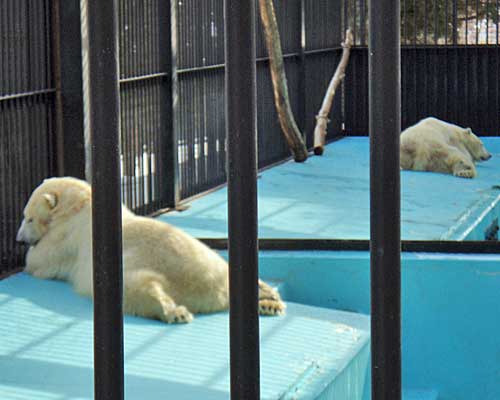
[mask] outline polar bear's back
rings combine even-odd
[[[464,129],[458,126],[438,119],[433,117],[429,117],[422,120],[402,132],[400,139],[400,160],[402,169],[409,169],[423,171],[430,171],[448,173],[451,171],[447,158],[453,151],[459,151],[464,159],[469,159],[470,157],[463,140]]]
[[[181,230],[169,224],[149,218],[132,215],[132,216],[123,220],[123,253],[124,272],[134,270],[153,271],[165,278],[169,293],[178,304],[183,304],[194,312],[216,309],[222,309],[227,307],[228,290],[228,271],[226,261],[215,252],[199,241]],[[205,304],[192,304],[198,299],[202,299]],[[212,300],[217,303],[220,299],[223,304],[209,304]]]
[[[448,144],[452,138],[459,134],[464,129],[458,126],[438,119],[433,117],[429,117],[419,121],[419,122],[403,131],[401,135],[401,143],[411,140],[417,140],[421,143],[425,144],[426,143],[433,144],[440,143],[444,143]]]

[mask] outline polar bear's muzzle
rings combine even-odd
[[[19,229],[16,236],[16,241],[18,242],[22,242],[27,243],[31,245],[33,245],[37,243],[38,239],[34,237],[29,226],[28,225],[30,224],[27,224],[25,219],[24,218]]]
[[[486,156],[481,156],[481,161],[485,161],[489,160],[492,156],[492,155],[488,153]]]
[[[28,242],[26,236],[26,223],[24,219],[23,220],[19,229],[17,233],[16,240],[18,242]]]

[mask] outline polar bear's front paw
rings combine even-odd
[[[457,171],[456,171],[454,175],[458,177],[467,178],[469,179],[474,178],[475,175],[474,170],[470,169],[465,169]]]
[[[259,315],[282,315],[285,313],[286,305],[283,301],[279,300],[271,299],[260,299],[259,302]]]
[[[165,322],[170,323],[188,323],[192,321],[193,319],[193,315],[189,312],[187,308],[183,306],[178,306],[174,308],[165,313],[164,318]]]

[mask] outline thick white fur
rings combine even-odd
[[[149,218],[137,216],[124,206],[122,207],[123,236],[124,311],[129,314],[162,320],[166,322],[188,322],[192,320],[192,313],[207,313],[228,309],[228,266],[225,260],[201,242],[179,229],[168,224]],[[85,296],[92,297],[91,212],[91,188],[86,182],[71,177],[46,179],[32,194],[24,210],[24,219],[18,233],[17,240],[27,242],[31,245],[26,257],[26,272],[43,279],[58,279],[71,282],[77,292]],[[284,312],[285,306],[276,290],[259,280],[260,314],[275,315]]]
[[[401,168],[406,170],[427,171],[446,173],[465,178],[474,178],[476,174],[475,162],[488,160],[491,156],[480,139],[474,134],[470,128],[464,128],[435,118],[429,117],[408,128],[401,133],[400,152]]]

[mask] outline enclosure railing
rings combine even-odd
[[[117,13],[117,0],[106,1],[89,0],[88,5],[89,58],[90,118],[93,132],[92,139],[92,224],[94,323],[94,400],[124,400],[123,302],[122,295],[123,291],[121,197],[121,190],[119,152],[119,120],[120,116],[118,84]]]
[[[390,0],[371,2],[370,13],[372,18],[370,44],[370,137],[371,237],[372,343],[372,400],[401,399],[400,298],[400,248],[399,161],[398,157],[400,117],[399,8]],[[256,179],[257,175],[255,115],[256,111],[256,84],[254,38],[254,0],[241,2],[225,0],[226,30],[225,48],[227,57],[226,88],[227,99],[226,126],[229,142],[229,210],[231,399],[260,399],[259,368],[257,210]],[[94,344],[95,398],[99,400],[110,399],[123,399],[123,346],[120,185],[118,139],[118,123],[119,117],[115,31],[115,1],[102,3],[93,0],[89,2],[90,69],[91,121],[93,128],[93,241],[95,321]]]
[[[400,188],[399,141],[401,125],[400,22],[399,2],[391,0],[371,1],[369,7],[370,22],[369,35],[369,115],[370,149],[370,258],[371,318],[372,400],[394,400],[401,399],[401,251],[400,226]]]
[[[225,0],[225,47],[226,69],[225,73],[226,113],[226,135],[228,139],[228,211],[230,318],[230,335],[231,399],[260,399],[259,313],[258,315],[258,261],[257,220],[257,147],[256,102],[255,25],[255,0],[239,1]]]

